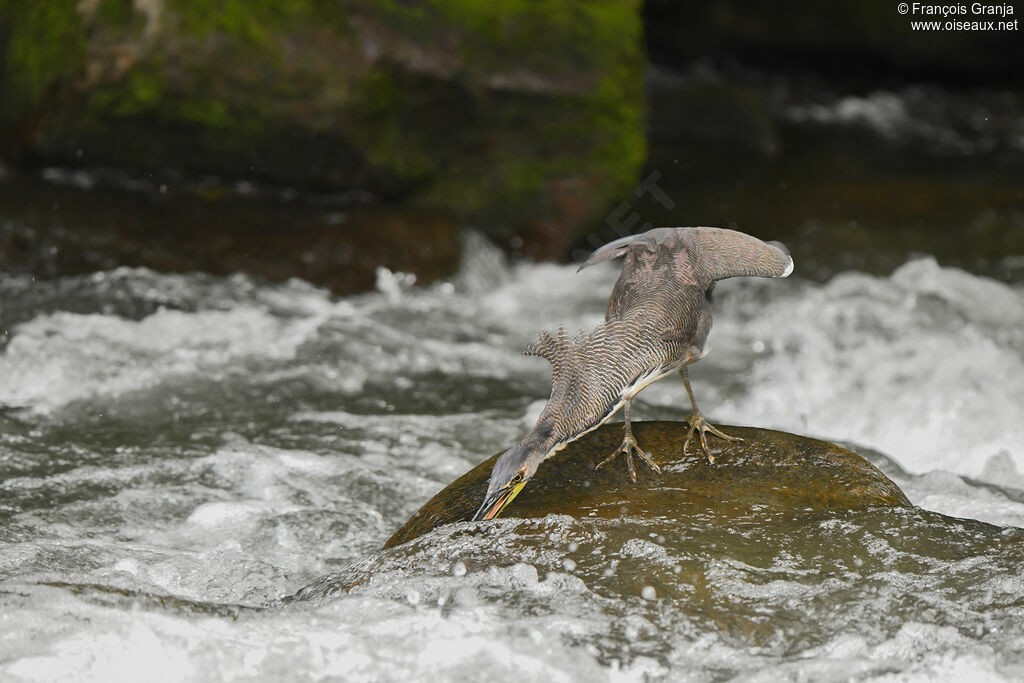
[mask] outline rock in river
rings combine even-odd
[[[713,466],[691,446],[691,454],[681,452],[688,426],[681,422],[635,422],[633,429],[639,443],[662,467],[661,475],[638,463],[638,483],[633,484],[621,459],[595,472],[595,465],[621,443],[623,426],[616,423],[605,425],[573,443],[544,462],[522,492],[503,512],[504,517],[535,518],[554,513],[582,517],[610,518],[623,516],[685,518],[709,511],[720,517],[743,517],[779,510],[851,509],[872,506],[910,506],[908,499],[890,479],[859,455],[827,442],[777,431],[750,427],[724,427],[726,433],[741,437],[744,441],[729,443],[711,437],[710,445],[717,461]],[[424,505],[385,545],[385,549],[410,541],[442,525],[469,520],[482,501],[497,454],[456,480]]]
[[[45,2],[0,2],[0,156],[29,168],[56,166],[138,169],[144,177],[217,176],[327,192],[361,191],[402,207],[439,211],[498,236],[526,232],[537,256],[562,256],[572,235],[587,231],[633,190],[646,154],[643,89],[645,61],[639,3],[633,0],[520,2],[428,0],[410,2],[228,1],[210,3],[161,0],[56,0]]]

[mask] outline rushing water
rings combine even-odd
[[[718,288],[711,354],[692,369],[698,400],[712,420],[779,428],[852,443],[895,478],[919,509],[779,514],[744,520],[579,520],[566,517],[455,525],[383,554],[377,551],[390,534],[439,488],[522,434],[548,395],[546,363],[517,353],[543,327],[587,328],[600,320],[616,269],[504,263],[500,255],[474,239],[458,279],[414,289],[401,275],[380,271],[377,292],[339,299],[299,281],[266,286],[240,276],[166,275],[127,269],[44,282],[7,276],[0,283],[0,515],[0,678],[121,680],[372,679],[498,679],[524,675],[542,680],[743,679],[1016,679],[1024,670],[1024,290],[919,258],[885,277],[846,273],[819,284],[795,277],[782,281],[730,280]],[[634,409],[637,418],[681,419],[689,407],[681,383],[667,379],[643,392]]]

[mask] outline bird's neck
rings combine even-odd
[[[541,452],[546,457],[554,450],[557,444],[557,437],[555,431],[555,418],[545,409],[536,423],[529,433],[524,437],[521,443],[524,447],[532,451]]]

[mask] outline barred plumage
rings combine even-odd
[[[684,354],[682,338],[665,338],[658,318],[640,314],[605,321],[589,332],[570,340],[562,327],[555,338],[544,332],[538,341],[524,350],[525,354],[543,357],[552,364],[552,393],[538,423],[551,426],[549,439],[552,446],[564,445],[596,427],[609,417],[630,397],[643,386],[677,367]]]
[[[716,228],[662,228],[615,241],[596,251],[581,268],[612,258],[625,256],[622,271],[610,298],[605,321],[590,332],[571,340],[563,327],[554,337],[546,331],[523,352],[548,359],[553,368],[552,393],[537,425],[550,428],[551,446],[560,446],[599,426],[645,385],[702,357],[711,323],[707,292],[716,280],[741,275],[776,277],[787,275],[793,264],[783,246],[766,243],[741,232]]]
[[[660,228],[611,242],[593,253],[580,269],[612,258],[625,257],[623,267],[612,293],[604,321],[591,331],[571,339],[563,326],[555,335],[545,332],[522,352],[544,358],[552,364],[552,393],[531,433],[499,458],[493,470],[488,495],[476,518],[494,516],[535,472],[541,461],[568,443],[599,426],[625,404],[626,409],[625,438],[620,452],[626,453],[631,476],[635,477],[631,456],[635,452],[657,470],[657,465],[638,447],[630,429],[630,400],[646,385],[679,368],[693,406],[690,433],[683,446],[685,450],[696,431],[706,454],[714,462],[706,443],[705,432],[732,439],[705,422],[696,405],[684,368],[704,355],[711,322],[708,296],[715,281],[736,276],[785,277],[792,272],[793,262],[783,244],[769,243],[733,230],[701,227],[697,228]]]

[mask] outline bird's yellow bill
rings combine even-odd
[[[478,519],[491,519],[498,516],[518,494],[527,482],[522,482],[511,488],[506,490],[495,502],[485,514],[481,517],[477,516]]]

